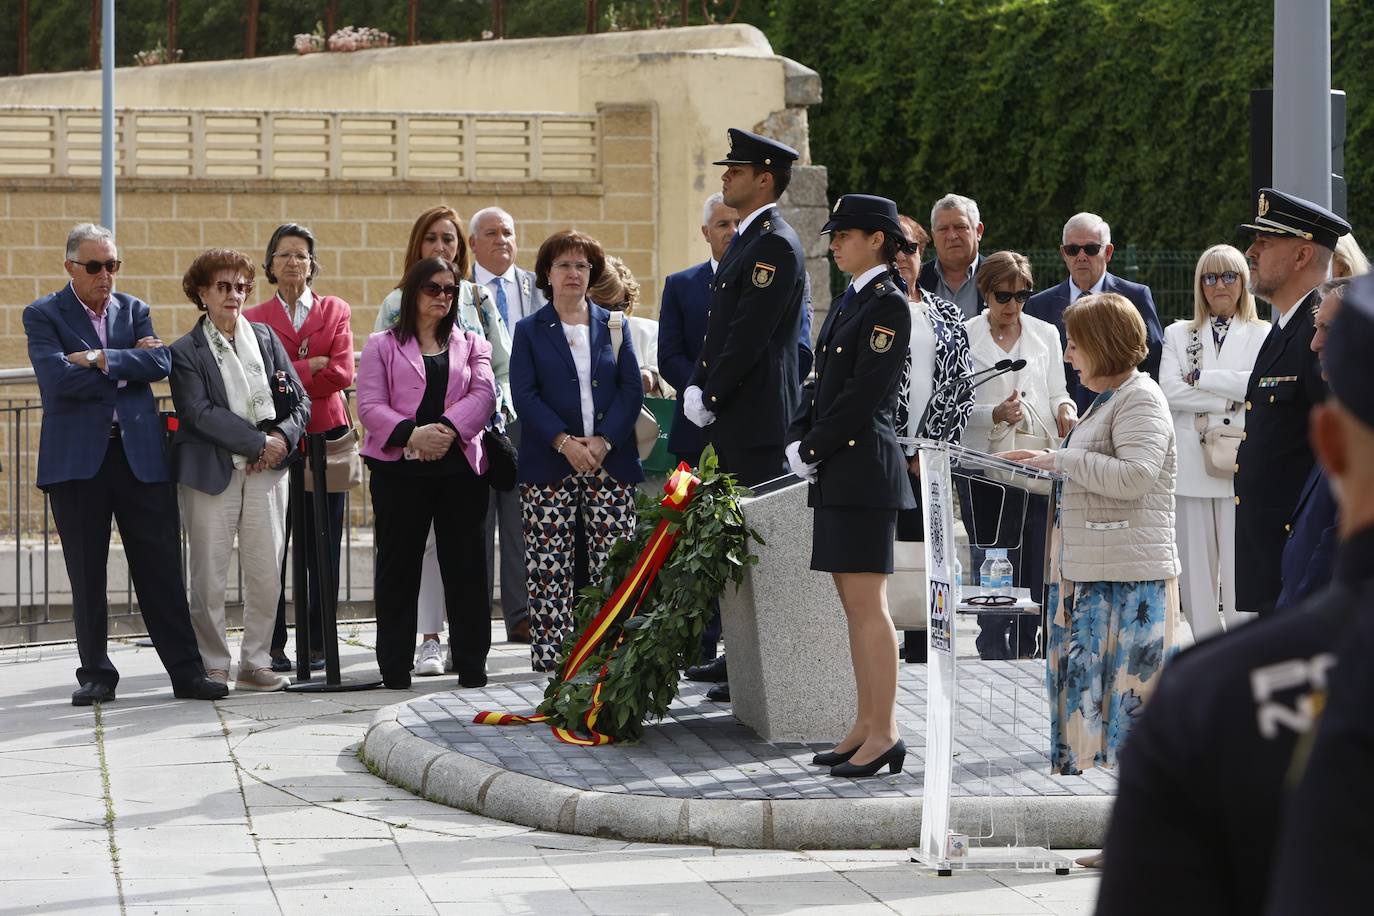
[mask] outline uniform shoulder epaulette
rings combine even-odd
[[[761,223],[760,229],[764,233],[771,233],[773,229],[772,219],[764,219]]]

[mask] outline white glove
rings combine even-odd
[[[701,388],[697,386],[689,386],[682,395],[684,416],[700,428],[708,427],[715,419],[715,414],[705,408],[703,404],[703,393]]]
[[[803,461],[800,456],[800,440],[793,442],[786,447],[785,452],[792,473],[798,477],[810,483],[815,483],[817,479],[817,470],[819,463],[809,464]]]

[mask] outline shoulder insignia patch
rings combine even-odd
[[[770,286],[774,278],[776,271],[776,267],[772,265],[761,262],[756,262],[751,272],[751,279],[754,286],[761,289]]]
[[[888,352],[891,348],[895,335],[893,330],[880,325],[875,325],[870,335],[869,346],[872,351],[880,354]]]
[[[885,284],[880,282],[875,285],[874,290],[876,295],[881,296],[887,294],[887,288]]]
[[[762,231],[767,232],[772,232],[772,225],[770,220],[764,220],[761,225]]]

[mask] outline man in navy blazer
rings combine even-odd
[[[1082,211],[1069,219],[1063,228],[1061,253],[1070,275],[1064,282],[1032,296],[1025,306],[1024,313],[1057,325],[1062,345],[1066,342],[1062,313],[1082,294],[1116,293],[1128,299],[1140,313],[1146,328],[1148,354],[1139,367],[1157,381],[1163,345],[1163,332],[1151,291],[1147,286],[1122,279],[1108,272],[1106,268],[1113,254],[1109,225],[1098,215]],[[1077,373],[1066,361],[1065,370],[1067,388],[1081,416],[1097,395],[1079,384]]]
[[[191,624],[181,570],[177,505],[163,450],[163,430],[150,385],[170,373],[170,352],[155,334],[147,305],[133,296],[113,292],[114,275],[121,266],[111,232],[89,223],[75,226],[67,240],[65,268],[71,279],[69,285],[30,304],[23,313],[29,355],[37,377],[43,410],[37,483],[47,494],[61,541],[73,597],[73,614],[80,660],[73,706],[113,701],[119,674],[107,652],[106,566],[112,517],[118,523],[140,611],[178,698],[217,699],[228,695],[226,685],[207,679]]]

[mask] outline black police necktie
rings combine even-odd
[[[838,301],[835,307],[836,317],[840,317],[843,313],[844,309],[851,303],[855,295],[855,291],[851,283],[846,289]]]

